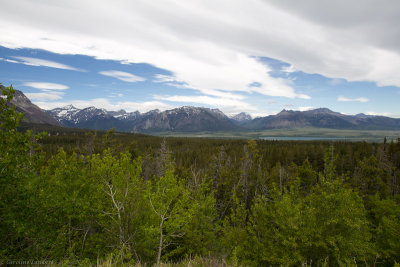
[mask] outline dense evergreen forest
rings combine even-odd
[[[150,265],[168,262],[196,262],[200,265],[224,263],[234,266],[343,266],[392,266],[400,262],[400,199],[399,195],[400,159],[400,142],[391,140],[378,143],[354,142],[221,140],[194,138],[164,138],[135,134],[73,130],[51,130],[47,133],[35,133],[29,130],[18,130],[22,116],[7,104],[12,97],[13,88],[6,88],[0,102],[0,260],[46,260],[69,265],[94,265],[104,261],[117,265]]]

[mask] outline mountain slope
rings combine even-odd
[[[165,131],[186,132],[211,131],[225,131],[236,130],[239,128],[232,123],[228,117],[220,111],[216,109],[203,108],[197,107],[189,107],[185,106],[185,107],[178,108],[148,115],[145,114],[137,120],[135,122],[133,129],[136,133],[140,131],[149,132]]]
[[[47,111],[47,113],[55,118],[59,121],[61,125],[68,127],[72,127],[85,129],[106,130],[114,128],[118,131],[130,131],[129,123],[123,121],[113,116],[109,112],[104,109],[99,109],[94,107],[90,107],[83,109],[78,109],[71,105],[65,106],[66,107],[52,109]]]
[[[96,129],[108,129],[114,127],[118,131],[141,132],[159,132],[166,131],[185,132],[208,131],[217,131],[238,130],[237,126],[233,124],[227,116],[217,109],[213,109],[194,107],[183,107],[165,111],[153,110],[142,114],[138,111],[129,113],[123,110],[117,111],[108,111],[91,107],[83,109],[78,109],[71,105],[61,108],[57,108],[47,111],[50,115],[54,117],[63,125],[69,127]]]
[[[243,112],[242,112],[230,117],[231,121],[235,124],[238,125],[242,125],[252,120],[252,118],[250,114]]]
[[[332,111],[326,108],[322,108],[301,112],[302,111],[284,110],[277,114],[265,117],[257,118],[243,125],[245,128],[256,130],[262,130],[278,128],[309,127],[323,128],[340,129],[371,130],[395,130],[400,129],[400,119],[396,119],[387,117],[362,115],[359,114],[354,116],[350,115],[347,115]]]
[[[13,98],[11,104],[15,105],[17,112],[21,113],[25,113],[23,120],[25,122],[47,124],[59,126],[60,124],[56,119],[34,104],[19,90],[15,90],[15,93]],[[4,86],[0,85],[0,90],[4,89]]]

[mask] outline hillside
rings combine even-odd
[[[314,127],[317,128],[344,129],[363,130],[400,130],[400,119],[396,119],[382,116],[354,115],[347,115],[332,111],[326,108],[317,109],[306,111],[283,110],[277,114],[264,117],[256,118],[243,125],[246,129],[259,130],[286,128]]]
[[[34,104],[26,97],[24,93],[16,89],[14,96],[11,102],[14,106],[15,104],[17,112],[23,113],[25,114],[24,119],[25,122],[46,124],[55,125],[59,126],[61,124],[55,118]],[[4,86],[0,85],[0,91],[4,89]]]

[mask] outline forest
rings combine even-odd
[[[379,143],[356,142],[239,140],[174,137],[165,138],[138,134],[118,133],[113,130],[102,132],[67,129],[50,129],[46,132],[30,130],[21,123],[23,116],[8,104],[13,95],[13,88],[5,88],[0,103],[0,260],[4,263],[11,260],[44,260],[63,265],[100,265],[104,263],[115,266],[176,264],[192,262],[198,266],[209,265],[236,266],[393,266],[400,262],[400,140],[383,140]]]

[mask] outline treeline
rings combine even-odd
[[[336,266],[343,265],[391,266],[400,261],[400,203],[398,178],[400,174],[400,143],[391,141],[382,143],[318,142],[294,142],[223,140],[187,138],[163,138],[107,132],[64,132],[56,129],[49,135],[16,130],[23,116],[7,105],[13,94],[12,88],[6,88],[0,102],[0,258],[6,260],[50,260],[67,264],[95,265],[98,260],[107,260],[117,265],[140,263],[149,265],[164,262],[176,262],[195,257],[222,259],[232,265],[260,266],[273,265],[293,266],[298,265]]]

